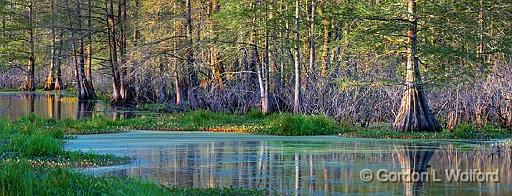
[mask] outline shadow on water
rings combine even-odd
[[[109,118],[116,119],[133,117],[142,113],[130,108],[123,108],[111,106],[110,104],[100,101],[80,101],[75,97],[56,92],[31,93],[29,92],[7,92],[3,93],[0,93],[0,116],[5,116],[10,119],[16,119],[22,116],[32,113],[45,118],[70,119],[76,119],[91,118],[98,115],[102,115]]]
[[[332,137],[282,137],[196,133],[129,132],[121,134],[94,136],[80,136],[75,140],[69,141],[68,148],[73,150],[94,151],[100,153],[110,153],[132,156],[136,160],[130,165],[119,168],[97,168],[85,170],[84,172],[99,175],[111,175],[133,177],[153,180],[161,185],[184,187],[238,187],[262,189],[272,193],[289,195],[360,194],[395,195],[421,195],[458,194],[508,195],[512,194],[511,153],[510,147],[480,143],[476,144],[444,142],[434,144],[430,141],[409,142],[382,140],[347,139]],[[499,182],[448,182],[440,173],[435,177],[443,180],[439,182],[421,181],[382,182],[377,180],[365,182],[360,179],[360,171],[367,168],[375,172],[380,169],[396,172],[408,173],[415,172],[424,173],[439,172],[449,169],[491,171],[499,170]]]

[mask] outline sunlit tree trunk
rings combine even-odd
[[[301,111],[301,76],[300,47],[300,29],[299,24],[300,26],[299,5],[300,5],[299,0],[295,0],[295,32],[296,36],[295,45],[295,52],[294,59],[295,57],[294,68],[294,78],[295,76],[294,85],[294,95],[293,112],[296,113],[300,113]]]
[[[121,92],[122,88],[121,87],[121,80],[119,72],[119,68],[117,52],[116,23],[114,16],[114,4],[113,0],[109,0],[106,4],[107,18],[107,29],[109,40],[108,38],[109,48],[109,57],[112,79],[112,103],[122,103],[123,99]]]
[[[51,38],[50,55],[51,55],[49,72],[44,88],[45,91],[50,91],[55,89],[56,83],[55,85],[56,79],[55,75],[56,61],[56,33],[56,27],[55,29],[56,24],[56,20],[54,19],[53,18],[51,28],[51,32],[50,34]],[[51,15],[55,15],[55,4],[54,0],[52,0],[50,3]]]
[[[310,8],[309,13],[309,44],[309,70],[310,74],[314,74],[315,70],[316,58],[315,36],[314,34],[316,32],[314,31],[315,25],[315,16],[317,4],[317,0],[311,0],[309,7]]]
[[[271,29],[269,28],[267,24],[272,20],[273,16],[273,6],[271,6],[270,5],[270,9],[266,9],[266,10],[270,10],[269,12],[265,14],[266,18],[265,31],[265,41],[264,45],[265,49],[265,55],[264,62],[262,67],[263,83],[263,96],[261,100],[262,108],[262,113],[267,114],[271,111],[270,104],[269,100],[270,101],[269,97],[270,91],[270,81],[271,83],[270,74],[270,52],[269,45],[270,39],[269,41],[270,33]],[[271,5],[271,4],[272,3],[268,2],[266,4],[268,8],[269,3]]]
[[[35,90],[35,55],[34,36],[33,13],[33,0],[29,0],[28,5],[28,14],[29,38],[28,42],[30,50],[29,53],[27,69],[27,74],[25,83],[21,88],[22,90],[33,91]]]
[[[407,11],[409,26],[408,30],[407,49],[407,56],[406,79],[405,83],[406,85],[406,89],[402,98],[401,108],[395,120],[394,125],[395,129],[405,132],[420,131],[437,131],[442,128],[432,113],[428,105],[428,101],[424,91],[419,68],[419,61],[417,55],[417,27],[416,4],[416,0],[407,0],[408,13]]]
[[[327,78],[327,74],[329,67],[330,64],[329,47],[331,39],[331,35],[332,33],[329,28],[331,24],[330,25],[330,20],[326,17],[324,11],[325,1],[326,0],[322,1],[318,11],[321,18],[322,18],[323,38],[322,49],[322,53],[321,60],[322,58],[321,72],[320,72],[322,80],[321,80],[323,84],[324,84]]]
[[[127,55],[127,40],[126,36],[127,30],[127,4],[126,0],[119,0],[118,5],[118,14],[117,19],[118,17],[119,33],[119,40],[120,64],[119,68],[120,82],[120,90],[119,90],[121,97],[121,102],[125,103],[130,100],[133,93],[131,91],[133,90],[129,86],[128,78],[129,78],[128,74]]]
[[[92,19],[92,4],[91,0],[88,0],[88,20],[87,24],[88,28],[87,33],[87,47],[85,50],[85,59],[86,57],[85,65],[86,69],[85,70],[85,74],[86,86],[90,94],[91,98],[95,98],[96,94],[94,89],[92,75],[92,70],[93,46],[92,48],[93,43],[92,32],[93,32]]]
[[[174,80],[175,93],[176,105],[181,105],[182,103],[182,90],[180,84],[180,79],[179,72],[178,61],[177,57],[173,57],[173,68],[174,76],[173,80]],[[177,35],[177,24],[175,19],[173,22],[173,26],[175,30],[173,32],[173,36],[176,37]],[[174,40],[173,43],[173,53],[176,54],[177,52],[177,40]],[[176,13],[177,12],[177,8],[175,0],[173,3],[173,9]]]
[[[85,73],[85,61],[86,57],[84,49],[84,39],[82,35],[82,15],[81,0],[76,0],[76,8],[75,12],[77,16],[76,17],[76,21],[77,25],[76,30],[70,22],[70,27],[72,30],[73,50],[75,54],[75,61],[76,81],[78,97],[79,100],[86,100],[94,98],[90,90],[87,85],[87,81]],[[76,54],[76,50],[77,50],[75,41],[78,41],[78,54]],[[71,15],[71,9],[70,12],[70,17]]]
[[[220,53],[217,47],[215,42],[214,41],[213,46],[209,47],[209,63],[212,70],[212,72],[213,78],[215,82],[215,86],[219,88],[223,88],[224,84],[223,83],[224,78],[222,77],[222,73],[224,70],[222,63],[219,61],[219,57]],[[218,0],[209,0],[209,13],[208,26],[210,34],[210,35],[214,35],[214,31],[213,30],[214,26],[213,22],[214,22],[213,18],[216,13],[219,12],[220,6]]]
[[[54,90],[61,90],[63,87],[62,83],[61,70],[62,60],[63,56],[64,40],[65,31],[63,28],[59,28],[59,34],[58,39],[59,37],[58,47],[55,48],[56,52],[55,64],[54,67],[55,73],[54,78],[55,76],[54,85]],[[61,1],[61,11],[62,13],[62,8],[66,7],[64,1]]]

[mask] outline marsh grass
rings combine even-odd
[[[278,113],[267,116],[256,110],[242,115],[238,114],[216,113],[204,110],[183,113],[169,114],[154,117],[142,116],[134,118],[114,120],[101,116],[97,116],[91,119],[69,120],[44,119],[32,114],[11,122],[4,118],[0,120],[0,195],[100,195],[106,193],[113,195],[262,195],[261,191],[223,188],[191,189],[162,187],[152,182],[148,182],[132,179],[124,179],[113,177],[96,177],[83,175],[73,172],[68,168],[81,167],[91,167],[124,164],[131,160],[127,157],[122,157],[65,151],[63,147],[64,139],[73,134],[88,134],[121,132],[129,129],[211,131],[221,131],[290,136],[315,135],[332,135],[336,134],[346,137],[421,139],[484,139],[503,138],[511,136],[511,131],[494,126],[489,126],[478,128],[470,124],[463,124],[451,132],[445,130],[437,133],[427,133],[423,132],[411,133],[395,132],[389,124],[379,124],[364,128],[360,127],[348,122],[337,122],[325,116],[308,116],[283,113]]]
[[[511,131],[495,126],[487,126],[479,128],[471,124],[462,124],[452,131],[445,130],[433,133],[421,132],[406,133],[394,131],[391,124],[385,123],[372,124],[368,127],[362,127],[347,121],[337,122],[328,117],[319,115],[297,115],[286,113],[275,113],[271,115],[265,115],[258,110],[252,110],[245,114],[234,114],[213,112],[206,110],[199,110],[182,113],[163,114],[158,116],[139,116],[134,118],[113,120],[103,116],[96,116],[90,119],[70,120],[43,119],[33,115],[28,115],[12,123],[20,133],[27,134],[41,133],[50,135],[55,138],[62,139],[67,135],[114,133],[123,132],[129,130],[190,131],[232,132],[288,136],[323,135],[338,135],[346,137],[381,138],[414,139],[482,139],[505,138],[511,136]],[[0,127],[6,127],[5,122],[0,122]],[[44,129],[34,128],[35,127],[44,127]]]
[[[481,140],[497,139],[510,138],[512,135],[512,131],[496,126],[490,125],[480,128],[476,127],[475,125],[463,123],[451,131],[444,129],[439,132],[400,132],[393,130],[392,125],[386,125],[380,124],[379,126],[366,128],[356,127],[352,127],[348,129],[343,129],[339,134],[340,136],[347,137],[367,138],[388,139],[458,139]]]
[[[265,119],[264,123],[266,128],[261,131],[264,133],[272,135],[296,136],[309,135],[333,135],[339,132],[338,128],[333,120],[327,117],[323,116],[310,116],[287,114],[274,114]]]
[[[0,195],[106,195],[202,195],[262,195],[261,191],[224,188],[209,188],[199,189],[173,188],[163,187],[152,182],[126,178],[126,179],[114,177],[96,177],[79,174],[63,168],[53,168],[51,169],[39,167],[35,168],[31,166],[27,160],[21,160],[17,162],[6,162],[0,163]]]
[[[90,133],[108,129],[121,130],[120,127],[139,124],[148,120],[143,118],[116,121],[101,117],[89,120],[65,120],[43,119],[33,115],[28,115],[15,121],[9,121],[4,118],[0,120],[0,195],[125,195],[262,195],[261,191],[224,188],[207,188],[203,189],[171,188],[159,186],[153,182],[113,177],[97,177],[84,175],[75,172],[70,169],[125,164],[130,161],[130,157],[121,157],[110,155],[103,155],[78,152],[65,151],[63,147],[65,137],[64,133],[75,133],[79,132]]]

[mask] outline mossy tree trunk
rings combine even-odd
[[[427,131],[431,132],[440,130],[441,126],[435,118],[428,105],[428,101],[424,91],[419,68],[419,61],[417,55],[417,27],[416,4],[416,0],[407,0],[409,29],[408,27],[407,54],[406,87],[406,89],[402,98],[401,107],[399,112],[395,119],[394,126],[396,130],[405,132],[420,131]]]

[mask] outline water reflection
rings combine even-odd
[[[436,144],[435,148],[429,143],[384,142],[380,140],[366,140],[317,137],[292,137],[272,137],[213,134],[138,132],[97,136],[81,136],[76,140],[69,141],[69,149],[92,150],[101,153],[114,153],[132,156],[137,160],[126,168],[119,169],[103,168],[86,170],[99,175],[107,174],[151,179],[163,185],[185,187],[239,187],[265,189],[269,192],[289,195],[354,194],[366,193],[379,194],[420,195],[424,193],[431,195],[452,193],[463,194],[510,194],[512,189],[510,163],[511,156],[509,147],[500,147],[499,154],[496,146],[485,144],[474,144],[469,147],[465,144],[451,143]],[[500,183],[487,182],[483,183],[462,183],[413,181],[409,182],[374,182],[367,183],[360,180],[360,171],[367,168],[376,171],[380,169],[407,172],[429,172],[447,169],[479,169],[492,171],[499,169],[500,173],[499,177]]]
[[[0,93],[0,116],[5,116],[10,119],[16,119],[27,114],[34,113],[39,116],[46,118],[68,119],[69,118],[74,119],[91,118],[97,115],[103,115],[110,118],[116,119],[132,117],[140,113],[131,110],[127,108],[117,108],[110,105],[110,104],[99,101],[80,101],[76,98],[72,96],[67,96],[58,92],[34,93],[16,92],[14,93]]]
[[[428,175],[428,169],[430,166],[429,164],[432,158],[435,153],[435,147],[428,148],[430,147],[419,146],[412,144],[404,144],[400,146],[395,146],[396,149],[395,152],[399,160],[401,167],[401,173],[405,176],[402,180],[403,186],[404,195],[410,196],[415,195],[422,195],[420,194],[425,182],[426,184],[433,177]]]

